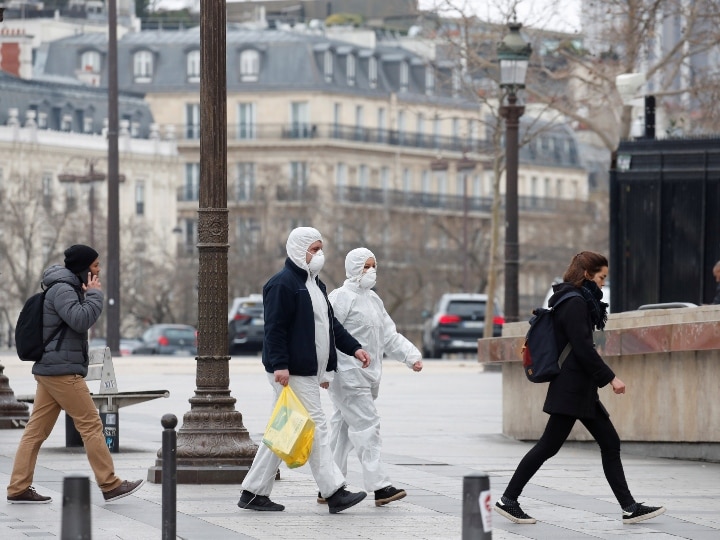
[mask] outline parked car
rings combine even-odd
[[[142,345],[142,341],[138,339],[120,338],[120,344],[119,342],[121,356],[127,356],[132,355],[135,349]],[[93,338],[89,340],[89,348],[102,348],[106,347],[106,338]]]
[[[133,354],[193,355],[197,355],[197,331],[193,326],[181,324],[156,324],[150,326],[143,334],[141,339],[142,344],[133,351]]]
[[[264,312],[262,294],[253,294],[247,297],[235,298],[229,312],[228,332],[229,350],[230,355],[242,353],[256,353],[262,351],[264,335]]]
[[[488,298],[486,294],[466,293],[450,293],[442,295],[433,314],[424,322],[422,340],[423,356],[429,358],[442,358],[443,354],[461,352],[477,352],[477,340],[484,336],[486,309]],[[493,337],[501,336],[504,318],[497,300],[494,305],[493,326]]]

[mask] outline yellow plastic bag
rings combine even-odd
[[[288,384],[281,392],[267,426],[262,442],[284,461],[289,468],[300,467],[306,463],[312,450],[315,425],[305,408],[291,389]]]

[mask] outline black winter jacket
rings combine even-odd
[[[572,349],[562,367],[560,374],[550,382],[543,410],[549,414],[559,414],[582,418],[594,418],[598,408],[597,404],[599,400],[597,389],[606,385],[614,379],[615,375],[595,349],[593,341],[593,328],[589,310],[583,297],[571,297],[558,306],[554,316],[555,336],[559,352],[563,350],[566,344],[570,341]],[[573,284],[565,282],[555,286],[555,293],[548,303],[552,307],[559,297],[572,290],[578,290]]]
[[[44,271],[43,283],[46,287],[53,283],[58,282],[46,292],[43,317],[43,340],[48,339],[52,333],[64,320],[68,327],[60,331],[46,347],[42,359],[33,364],[32,374],[44,376],[55,376],[76,374],[86,376],[88,368],[88,331],[99,318],[103,308],[104,294],[101,289],[89,289],[86,293],[82,293],[82,283],[79,277],[63,266],[55,264]],[[64,336],[58,349],[58,342],[64,332]]]
[[[288,258],[283,269],[272,277],[263,288],[263,300],[265,321],[262,359],[266,372],[271,373],[277,370],[288,369],[291,375],[302,376],[310,376],[317,375],[318,365],[315,342],[315,326],[312,300],[306,286],[307,272],[296,265]],[[352,357],[361,347],[360,343],[352,337],[335,317],[330,303],[327,298],[326,285],[316,277],[317,283],[323,294],[327,305],[330,327],[329,359],[326,371],[335,371],[337,366],[337,357],[336,348]]]

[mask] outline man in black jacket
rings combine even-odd
[[[115,474],[113,461],[105,440],[101,421],[84,378],[88,370],[88,331],[96,322],[102,311],[104,297],[99,278],[100,264],[97,252],[89,246],[75,245],[65,250],[65,265],[52,265],[43,273],[43,286],[50,287],[45,296],[43,311],[43,336],[47,341],[61,323],[66,325],[47,345],[41,359],[33,364],[32,372],[38,382],[32,413],[18,447],[7,492],[7,503],[50,503],[51,497],[41,495],[31,486],[38,454],[41,446],[53,429],[61,409],[70,416],[82,438],[90,465],[106,502],[111,502],[131,494],[140,489],[145,480],[123,481]]]
[[[315,423],[315,433],[309,463],[320,492],[327,501],[330,513],[337,513],[357,504],[366,497],[366,492],[352,493],[346,490],[344,476],[334,461],[330,446],[327,425],[320,398],[320,386],[327,388],[337,365],[336,348],[348,355],[356,357],[364,369],[370,364],[370,356],[336,319],[328,300],[325,284],[317,277],[324,263],[322,236],[316,229],[309,227],[298,227],[289,234],[286,247],[288,256],[284,268],[270,279],[263,288],[263,302],[265,315],[263,363],[277,400],[283,387],[289,385],[305,407]],[[252,466],[242,485],[243,489],[238,504],[240,508],[262,511],[282,511],[285,507],[269,499],[280,460],[266,445],[260,445]]]

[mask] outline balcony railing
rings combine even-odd
[[[458,152],[481,152],[490,150],[489,142],[485,141],[457,136],[436,135],[424,133],[333,124],[315,124],[299,122],[288,124],[241,124],[228,126],[228,145],[234,141],[305,140],[343,141],[367,144],[373,144]],[[176,132],[183,135],[186,140],[198,140],[200,135],[199,125],[184,125],[177,128]]]

